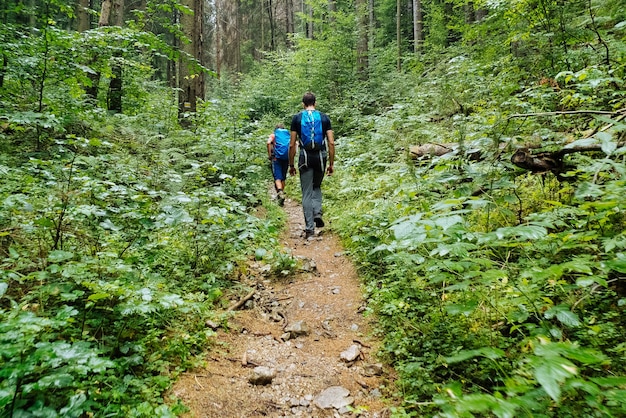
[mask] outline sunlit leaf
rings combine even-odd
[[[49,261],[53,263],[58,263],[69,260],[73,258],[75,254],[72,252],[65,251],[61,250],[54,250],[49,253],[48,257],[48,261]]]
[[[461,304],[454,304],[446,305],[446,311],[451,315],[455,315],[462,314],[468,316],[476,309],[478,305],[478,301],[472,300]]]
[[[577,315],[571,311],[569,306],[565,305],[559,305],[548,309],[544,314],[545,319],[550,319],[554,317],[566,326],[575,327],[581,326],[581,322]]]
[[[500,358],[505,356],[505,352],[500,349],[491,347],[481,347],[483,348],[472,350],[463,350],[453,356],[446,357],[445,359],[446,363],[451,364],[458,363],[470,359],[477,357],[484,357],[493,360]]]

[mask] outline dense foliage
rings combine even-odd
[[[72,14],[65,1],[50,1],[36,31],[19,21],[0,25],[0,175],[0,408],[3,416],[174,416],[185,408],[174,399],[163,399],[176,374],[198,361],[196,355],[212,347],[206,320],[227,322],[223,307],[254,255],[282,265],[286,259],[278,247],[281,214],[266,196],[269,179],[262,142],[271,126],[297,111],[304,90],[316,91],[320,109],[331,115],[337,139],[337,173],[326,181],[326,213],[360,268],[371,313],[378,315],[384,341],[383,358],[397,369],[400,379],[388,390],[395,416],[624,416],[626,401],[625,339],[626,271],[625,201],[626,13],[618,0],[552,1],[423,1],[428,27],[422,54],[402,53],[403,72],[397,72],[392,20],[394,0],[376,2],[381,22],[370,45],[367,74],[357,71],[355,49],[358,39],[352,2],[341,1],[328,19],[316,21],[316,38],[293,37],[293,50],[272,53],[252,73],[210,82],[210,99],[200,105],[197,113],[179,115],[174,93],[155,77],[154,63],[177,54],[157,36],[137,28],[100,28],[78,33],[61,29],[54,17]],[[599,146],[596,152],[569,154],[566,172],[530,174],[510,163],[511,154],[519,147],[549,151],[591,143]],[[115,63],[124,67],[123,114],[112,115],[103,110]],[[416,161],[409,157],[409,146],[427,143],[457,143],[457,151]],[[469,2],[488,11],[484,20],[465,22],[461,13]],[[95,82],[103,94],[90,95]],[[605,111],[603,116],[573,111]]]
[[[154,55],[166,49],[154,35],[129,29],[105,28],[80,33],[63,31],[50,20],[42,33],[8,25],[2,26],[4,64],[0,100],[0,174],[0,416],[174,416],[185,407],[163,397],[176,375],[200,360],[196,356],[209,348],[213,331],[204,322],[226,322],[228,315],[223,313],[227,295],[237,291],[238,278],[248,275],[248,261],[258,247],[276,249],[280,215],[271,207],[262,218],[254,214],[266,199],[268,172],[245,110],[219,101],[207,102],[198,116],[185,115],[186,131],[179,128],[174,92],[152,79]],[[124,66],[124,114],[111,115],[86,93],[91,86],[89,75],[97,68],[105,96],[111,75],[110,64],[120,58]]]

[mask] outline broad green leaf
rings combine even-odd
[[[617,148],[617,142],[613,139],[613,135],[608,132],[599,132],[594,135],[600,140],[602,150],[607,156],[612,154]]]
[[[618,258],[613,260],[607,261],[606,260],[606,265],[613,270],[614,270],[620,273],[626,273],[626,257],[621,257],[623,258]]]
[[[121,230],[122,228],[114,224],[111,220],[108,218],[98,224],[104,229],[107,230],[116,231],[116,232]]]
[[[491,412],[498,418],[512,418],[516,416],[516,413],[520,406],[512,402],[489,395],[485,394],[469,394],[461,397],[459,401],[456,404],[456,411],[464,416],[466,412],[482,413]]]
[[[561,389],[560,385],[568,378],[574,376],[578,373],[577,367],[568,360],[558,356],[549,356],[547,357],[538,357],[534,359],[532,363],[534,366],[533,374],[537,381],[546,392],[555,402],[559,402],[561,393]]]
[[[180,295],[174,294],[167,294],[169,295],[164,295],[159,298],[159,301],[161,305],[167,308],[173,308],[175,307],[184,305],[184,300]]]
[[[593,377],[589,379],[598,385],[605,387],[615,387],[626,386],[626,376],[614,376],[610,377]]]
[[[603,188],[599,185],[588,182],[581,182],[581,183],[576,191],[576,195],[579,199],[583,200],[587,198],[597,198],[601,197],[604,193]]]
[[[410,217],[398,222],[391,226],[391,230],[394,232],[394,236],[396,240],[402,240],[425,232],[424,225],[418,225],[417,223],[421,218],[421,214]]]
[[[451,364],[458,363],[472,358],[479,357],[484,357],[493,360],[500,358],[505,356],[505,352],[497,348],[489,347],[481,347],[483,348],[472,350],[463,350],[455,355],[445,358],[446,363]]]
[[[87,400],[87,396],[83,393],[79,393],[70,397],[69,403],[65,407],[60,410],[61,415],[65,417],[79,417],[83,416],[84,412],[82,406]]]
[[[464,314],[462,315],[468,316],[475,310],[478,305],[478,301],[472,300],[462,304],[454,304],[446,305],[446,310],[448,314],[453,315]]]
[[[563,149],[568,149],[582,147],[592,146],[597,144],[598,142],[594,137],[591,137],[587,138],[583,138],[572,142],[564,146],[563,145]]]
[[[70,386],[74,382],[74,378],[71,374],[67,373],[57,373],[42,377],[36,384],[41,388],[61,388]]]
[[[8,283],[4,282],[0,282],[0,298],[2,298],[8,289]]]
[[[58,263],[69,260],[73,258],[75,254],[72,252],[65,251],[61,250],[55,250],[51,252],[50,252],[47,258],[50,262],[54,263]]]
[[[571,327],[577,327],[581,325],[581,322],[577,315],[570,310],[569,306],[565,305],[558,305],[547,310],[544,314],[545,319],[550,319],[556,316],[557,320],[558,320],[565,325]]]
[[[444,230],[445,230],[457,224],[462,224],[464,223],[464,219],[462,216],[458,215],[453,215],[451,216],[447,216],[434,218],[433,220],[435,224]]]
[[[255,259],[257,260],[261,260],[266,256],[267,252],[267,250],[263,248],[257,248],[255,251]]]
[[[108,293],[94,293],[96,294],[91,294],[88,298],[89,302],[90,301],[96,302],[100,300],[109,298],[111,295]]]
[[[528,225],[524,226],[508,227],[498,228],[494,233],[498,239],[513,238],[518,238],[526,240],[536,240],[544,237],[547,235],[547,231],[545,227],[536,225]]]

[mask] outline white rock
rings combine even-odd
[[[252,376],[249,378],[249,382],[254,385],[265,385],[270,384],[276,375],[275,370],[265,366],[259,366],[254,368]]]
[[[349,363],[355,361],[359,356],[361,352],[360,350],[360,346],[355,344],[354,344],[340,354],[340,358],[345,362]]]
[[[319,394],[313,401],[315,405],[322,409],[328,409],[332,408],[339,409],[348,405],[350,405],[354,402],[353,398],[349,396],[350,394],[349,390],[343,387],[339,386],[333,386],[326,389]]]

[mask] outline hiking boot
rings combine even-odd
[[[305,239],[310,240],[308,239],[313,239],[315,235],[315,232],[312,230],[306,230],[305,233]]]
[[[315,226],[318,227],[323,227],[326,225],[321,217],[315,217],[314,220]]]
[[[279,206],[284,206],[285,197],[284,192],[283,190],[279,190],[277,193],[277,199]]]

